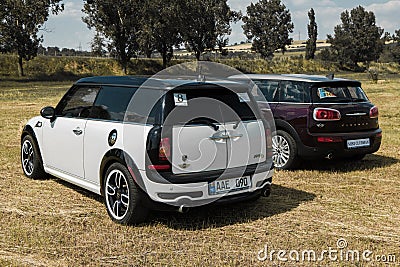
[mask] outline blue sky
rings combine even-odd
[[[400,28],[399,9],[400,11],[400,0],[366,0],[362,1],[336,0],[283,0],[283,2],[290,11],[295,27],[292,37],[295,40],[299,39],[299,35],[302,40],[306,39],[308,18],[307,13],[310,8],[314,8],[318,25],[319,39],[326,39],[326,35],[332,33],[334,26],[340,23],[340,13],[347,9],[350,10],[356,6],[361,5],[369,11],[373,11],[376,16],[378,26],[382,27],[387,31],[391,33]],[[78,49],[80,45],[85,50],[89,50],[91,40],[94,33],[88,29],[81,19],[84,14],[81,11],[83,4],[83,0],[64,0],[65,6],[65,11],[56,16],[51,16],[45,25],[47,31],[43,31],[44,41],[43,46],[54,46]],[[230,37],[230,43],[240,42],[246,40],[241,27],[241,23],[232,26],[232,33]],[[245,0],[228,0],[228,3],[233,10],[241,10],[244,15],[247,7],[251,2],[255,3],[257,1]]]

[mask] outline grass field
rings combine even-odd
[[[272,195],[268,198],[261,198],[257,202],[238,204],[231,206],[197,208],[185,214],[159,212],[151,214],[148,223],[134,227],[117,225],[110,220],[101,199],[95,195],[54,178],[43,180],[31,180],[23,176],[19,160],[20,141],[19,136],[21,129],[28,118],[37,114],[42,106],[56,104],[72,82],[32,82],[0,81],[0,159],[2,163],[0,167],[0,266],[237,266],[399,266],[400,260],[400,77],[396,76],[375,84],[363,80],[369,98],[380,107],[380,121],[384,134],[382,147],[378,152],[357,163],[320,161],[304,164],[300,170],[275,172]],[[343,237],[349,245],[343,250],[372,250],[371,262],[362,261],[330,260],[326,254],[322,262],[296,261],[277,261],[277,252],[273,253],[274,260],[258,261],[257,253],[268,245],[268,252],[275,250],[298,251],[315,250],[318,256],[323,250],[338,249],[336,241]],[[377,261],[375,257],[380,255],[396,255],[396,263],[384,264]]]

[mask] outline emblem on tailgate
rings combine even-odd
[[[179,166],[179,167],[184,169],[190,166],[190,164],[184,163],[182,164],[177,165]]]

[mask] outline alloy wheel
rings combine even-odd
[[[107,207],[111,214],[115,219],[120,220],[124,218],[128,211],[129,205],[129,190],[127,178],[125,176],[120,170],[114,169],[108,175],[106,179],[105,189],[106,199],[106,203]]]
[[[25,140],[23,143],[21,151],[21,154],[23,169],[26,175],[31,176],[34,170],[34,158],[35,160],[34,149],[32,144],[29,140]]]
[[[276,167],[281,168],[285,166],[289,160],[290,156],[290,150],[289,143],[283,136],[279,135],[275,135],[272,139],[273,160]]]

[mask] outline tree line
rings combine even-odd
[[[243,32],[252,46],[252,50],[265,59],[271,59],[276,51],[284,53],[293,40],[289,37],[294,28],[290,12],[280,0],[261,0],[248,6],[244,14],[231,9],[226,0],[84,0],[83,21],[88,27],[96,32],[91,44],[92,54],[101,55],[107,52],[117,59],[125,73],[131,58],[143,55],[150,57],[155,51],[161,55],[164,67],[168,66],[176,48],[185,48],[199,60],[205,51],[215,50],[225,55],[231,32],[231,24],[243,20]],[[17,53],[19,73],[23,76],[23,60],[30,60],[39,53],[48,54],[69,54],[76,52],[66,49],[62,52],[50,47],[46,50],[40,45],[44,38],[39,34],[50,14],[58,14],[64,10],[63,0],[1,0],[0,5],[0,53]],[[334,34],[326,36],[331,47],[321,52],[321,59],[337,62],[342,66],[356,67],[359,62],[366,62],[377,60],[382,53],[385,41],[393,41],[398,44],[390,48],[391,55],[397,60],[400,56],[400,30],[391,35],[377,25],[374,13],[365,10],[361,5],[349,11],[344,11],[341,15],[341,23],[334,28]],[[306,47],[306,59],[315,59],[318,28],[314,9],[310,9],[308,13],[309,20]]]

